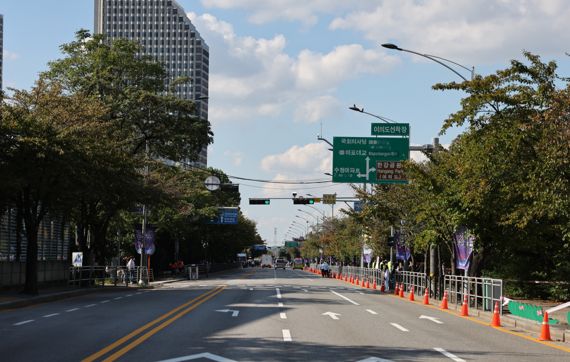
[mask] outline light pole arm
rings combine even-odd
[[[472,80],[474,77],[474,67],[471,69],[465,66],[458,63],[442,57],[421,53],[414,51],[402,48],[390,43],[380,45],[386,48],[397,50],[406,52],[418,55],[425,58],[429,59],[445,67],[454,73],[465,81],[469,80],[452,68],[443,62],[438,59],[451,63],[460,67],[470,72]]]

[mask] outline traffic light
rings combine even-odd
[[[269,205],[270,203],[270,199],[256,198],[250,198],[249,200],[249,204],[252,205]]]
[[[293,198],[294,204],[314,204],[316,200],[313,198],[308,198],[298,197],[300,198]]]
[[[394,242],[395,240],[394,236],[389,236],[387,241],[388,246],[394,246]]]

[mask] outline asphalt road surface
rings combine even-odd
[[[191,361],[367,361],[570,361],[570,349],[561,344],[540,343],[531,338],[488,326],[479,322],[403,299],[360,288],[334,279],[325,279],[303,271],[250,268],[230,272],[199,281],[184,281],[167,284],[158,289],[108,292],[87,295],[26,308],[0,312],[0,361]]]

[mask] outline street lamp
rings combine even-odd
[[[431,60],[445,67],[450,70],[461,78],[465,81],[469,80],[454,69],[449,66],[440,60],[453,64],[462,68],[470,72],[471,80],[474,80],[475,70],[474,65],[471,69],[466,66],[445,58],[433,55],[425,54],[410,50],[401,48],[394,44],[390,43],[385,43],[380,45],[385,48],[395,50],[402,51],[418,55]]]
[[[355,105],[352,106],[348,108],[354,111],[369,115],[378,119],[386,123],[396,123],[395,121],[390,119],[386,117],[381,116],[364,111],[364,108],[359,108]]]

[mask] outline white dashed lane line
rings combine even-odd
[[[33,322],[35,321],[33,320],[25,320],[27,321],[17,322],[19,323],[14,323],[13,326],[18,326]]]
[[[66,312],[73,312],[79,310],[79,308],[74,308],[66,310]]]
[[[460,358],[449,352],[448,352],[442,348],[436,347],[433,349],[441,353],[447,357],[451,359],[456,362],[466,362],[465,360]]]
[[[43,318],[48,318],[59,315],[61,313],[54,313],[52,314],[44,315]]]
[[[99,303],[104,304],[110,302],[110,300],[104,300]]]
[[[282,297],[281,292],[280,294],[280,289],[278,288],[276,288],[276,297],[279,299],[283,298]]]
[[[279,302],[278,305],[279,307],[283,307],[284,306],[282,302]]]
[[[330,292],[338,296],[355,305],[359,305],[360,304],[356,302],[341,294],[334,291],[335,290],[330,290]]]
[[[281,312],[280,314],[280,318],[283,319],[287,319],[286,313]]]
[[[409,330],[396,323],[390,323],[392,326],[404,332],[409,332]]]
[[[286,342],[291,342],[292,340],[291,334],[290,331],[291,330],[285,329],[282,330],[283,340]]]
[[[124,297],[117,297],[112,299],[116,300],[119,300],[123,298]]]
[[[378,314],[378,313],[372,310],[368,309],[365,310],[371,314],[376,315]]]
[[[96,304],[91,304],[84,306],[84,308],[88,308],[96,306]]]

